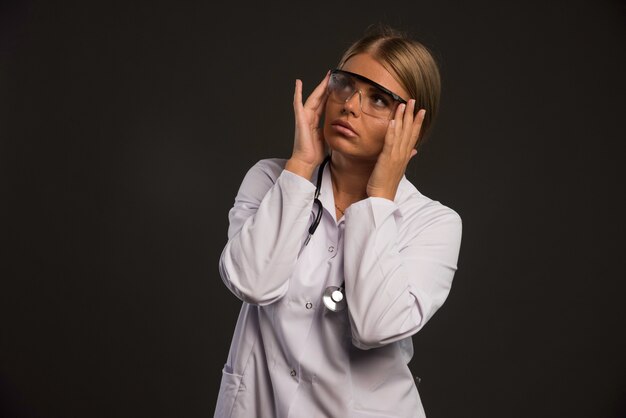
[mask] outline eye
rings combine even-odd
[[[378,93],[374,93],[369,94],[369,99],[373,106],[377,107],[378,108],[386,108],[390,106],[392,102],[390,98],[385,95]]]

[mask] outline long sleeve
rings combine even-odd
[[[287,291],[289,284],[289,278],[293,272],[306,231],[314,198],[315,186],[309,181],[284,169],[277,159],[260,160],[249,170],[240,187],[233,207],[229,213],[228,241],[221,255],[219,263],[220,274],[225,284],[237,297],[246,302],[258,305],[267,305],[281,298]]]
[[[461,240],[462,224],[460,216],[453,210],[435,201],[416,207],[410,207],[401,211],[396,203],[387,199],[373,197],[355,203],[346,210],[344,274],[347,301],[354,345],[363,349],[378,347],[411,336],[420,330],[447,298],[457,266]]]

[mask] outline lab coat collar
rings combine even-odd
[[[322,181],[319,198],[326,212],[331,216],[333,220],[337,223],[334,195],[333,190],[332,177],[330,171],[330,160],[324,168],[322,175]],[[406,175],[403,175],[398,187],[394,201],[397,205],[402,201],[402,197],[407,191],[407,182]],[[314,178],[312,180],[313,184],[317,184],[317,177],[318,169],[316,169]]]

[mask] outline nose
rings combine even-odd
[[[347,98],[344,103],[343,108],[353,114],[353,115],[358,117],[360,115],[362,99],[361,92],[360,90],[355,90],[350,97]]]

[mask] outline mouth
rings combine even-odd
[[[332,128],[336,131],[336,132],[349,137],[354,137],[358,136],[356,132],[352,126],[347,121],[341,120],[336,120],[331,123]]]

